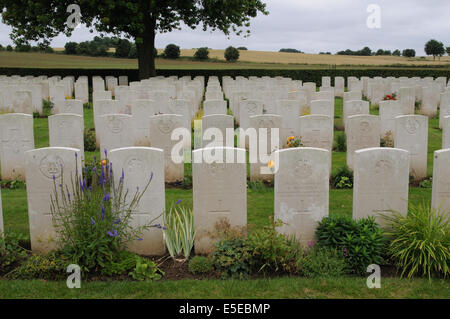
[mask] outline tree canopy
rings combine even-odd
[[[439,57],[445,54],[445,50],[444,45],[443,43],[436,40],[432,39],[425,44],[425,51],[427,55],[432,55],[434,58],[435,60],[436,56],[440,56]]]
[[[249,35],[250,20],[260,13],[267,14],[266,4],[261,0],[118,0],[77,0],[81,13],[80,21],[92,30],[136,39],[138,55],[140,78],[147,78],[155,75],[155,68],[153,52],[156,34],[170,32],[180,28],[184,25],[194,29],[200,27],[205,31],[209,29],[223,31],[227,36],[232,32],[238,35]],[[67,22],[70,14],[68,7],[75,1],[71,0],[0,0],[3,21],[12,27],[11,37],[16,44],[34,41],[49,44],[52,38],[61,33],[70,36],[73,30]]]

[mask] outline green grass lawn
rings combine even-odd
[[[0,280],[0,298],[136,298],[140,297],[159,298],[334,298],[449,298],[449,281],[437,280],[430,282],[420,279],[409,280],[396,278],[384,279],[382,289],[375,290],[367,289],[364,279],[351,277],[322,280],[299,278],[264,279],[245,281],[229,281],[213,280],[193,281],[189,280],[175,281],[164,281],[151,283],[121,282],[95,282],[85,283],[80,291],[67,289],[64,282],[20,281],[10,281]],[[26,191],[24,187],[15,190],[3,189],[2,194],[4,223],[6,231],[18,232],[29,242],[29,228],[28,224]],[[247,192],[247,208],[248,224],[253,225],[250,229],[258,229],[268,224],[274,210],[273,206],[274,198],[273,188],[257,189],[249,188]],[[352,190],[332,190],[330,192],[330,215],[352,216]],[[441,148],[442,134],[438,127],[438,119],[430,119],[428,174],[432,174],[433,152]],[[35,148],[48,147],[48,120],[44,118],[34,119]],[[186,207],[192,207],[192,189],[167,188],[166,193],[167,207],[180,198]],[[410,205],[431,201],[431,189],[417,188],[410,188]],[[333,152],[333,171],[345,165],[346,159],[345,153]],[[85,128],[93,127],[93,113],[91,109],[84,109]],[[342,99],[336,99],[336,125],[342,120]],[[191,175],[191,165],[186,163],[186,175]],[[91,158],[96,153],[86,153],[87,160]],[[370,113],[378,114],[373,107]]]

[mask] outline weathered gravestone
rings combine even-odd
[[[55,114],[63,114],[67,113],[80,115],[83,116],[83,102],[79,100],[65,100],[61,101],[57,101],[55,104]]]
[[[143,194],[137,206],[133,212],[130,224],[131,227],[136,228],[158,224],[163,225],[163,219],[162,215],[165,209],[164,159],[163,150],[159,149],[143,147],[133,147],[112,150],[109,155],[109,159],[113,167],[113,173],[116,186],[122,181],[124,191],[129,191],[129,196],[128,201],[130,201],[138,188],[140,192],[144,191],[148,184],[151,179],[149,186]],[[165,251],[165,244],[162,230],[157,228],[150,228],[144,230],[139,240],[133,241],[127,244],[127,248],[138,255],[154,256],[164,255]]]
[[[105,150],[107,154],[110,150],[118,148],[131,147],[134,145],[133,123],[133,119],[131,115],[118,114],[110,114],[106,115],[100,116],[99,121],[99,130],[96,131],[100,139],[100,143],[101,157],[104,160],[107,155],[105,154]]]
[[[322,148],[327,150],[331,152],[333,148],[334,121],[328,116],[324,115],[308,115],[306,116],[299,116],[299,137],[300,135],[303,146],[317,148]]]
[[[25,161],[27,181],[26,185],[27,191],[31,247],[32,251],[42,253],[48,253],[56,248],[57,234],[54,227],[51,209],[51,196],[54,196],[55,186],[58,191],[60,202],[61,200],[61,194],[60,189],[67,187],[73,194],[71,186],[72,179],[76,173],[81,174],[81,162],[79,158],[79,150],[75,149],[74,148],[45,148],[28,151],[25,154]],[[63,176],[64,185],[58,186]]]
[[[450,116],[448,116],[443,119],[443,126],[442,145],[442,149],[449,149],[450,147]]]
[[[437,114],[438,105],[438,101],[435,96],[435,91],[433,87],[431,86],[427,86],[429,87],[423,87],[422,90],[422,103],[420,109],[420,114],[422,114],[429,117],[435,117]]]
[[[26,114],[12,113],[8,114],[0,115],[0,152],[1,174],[3,180],[25,180],[24,152],[34,149],[33,116]]]
[[[165,114],[163,115],[157,115],[149,118],[150,126],[150,143],[152,147],[158,148],[164,150],[165,176],[165,180],[167,183],[171,183],[183,181],[184,177],[184,155],[185,151],[184,142],[180,145],[179,135],[175,133],[174,140],[172,140],[172,133],[173,135],[175,130],[183,127],[183,119],[181,115]]]
[[[202,121],[202,148],[219,147],[234,147],[234,120],[232,116],[220,114],[212,114],[214,115],[203,116]],[[227,134],[227,130],[233,132],[228,139]]]
[[[227,114],[227,102],[223,100],[209,100],[205,101],[203,106],[204,110],[204,115],[206,116],[216,114],[223,114],[223,115]]]
[[[312,102],[311,100],[310,114],[313,115],[325,115],[330,117],[330,118],[334,120],[334,103],[331,102],[326,100],[313,100]]]
[[[83,117],[79,115],[73,114],[59,114],[48,117],[49,129],[49,141],[50,147],[64,147],[78,149],[80,150],[80,154],[82,161],[84,158],[84,124]]]
[[[86,81],[78,81],[74,84],[75,94],[75,99],[80,100],[83,104],[88,103],[89,103],[89,91],[88,82]]]
[[[215,242],[221,239],[214,237],[221,222],[227,223],[232,227],[245,227],[247,223],[246,165],[244,149],[228,148],[222,148],[201,149],[193,151],[193,200],[194,222],[196,231],[195,244],[195,250],[196,254],[207,254],[213,251],[215,246]],[[216,156],[219,155],[216,160],[211,160],[207,154],[213,151]]]
[[[13,107],[14,113],[33,114],[32,93],[31,91],[16,91],[13,96]]]
[[[347,165],[352,171],[354,166],[354,157],[355,151],[362,149],[369,148],[380,147],[380,120],[378,116],[370,115],[355,115],[347,118],[347,129],[346,133],[347,137]]]
[[[440,103],[440,110],[439,127],[442,128],[443,128],[443,122],[445,117],[450,116],[450,92],[445,92],[441,94]]]
[[[250,171],[250,181],[266,181],[273,180],[273,174],[265,174],[260,170],[263,168],[267,168],[272,154],[281,148],[280,133],[280,129],[282,120],[281,116],[275,115],[259,115],[250,117],[250,126],[256,130],[256,146],[255,143],[249,145]]]
[[[397,117],[395,121],[395,135],[394,139],[395,147],[409,151],[411,157],[410,168],[411,175],[417,180],[420,180],[427,177],[427,163],[428,141],[428,117],[420,115],[408,115]]]
[[[353,218],[357,220],[371,216],[375,217],[377,221],[383,225],[385,221],[380,218],[380,214],[390,214],[392,211],[400,213],[406,216],[408,207],[409,167],[410,158],[407,151],[393,148],[373,148],[356,151],[355,154],[354,185],[353,198]]]
[[[432,198],[432,208],[436,210],[440,213],[448,213],[450,210],[450,149],[445,149],[434,152],[434,170],[433,175]]]
[[[341,99],[344,95],[345,89],[345,79],[342,77],[335,77],[335,87],[334,85],[335,91],[335,96],[337,97],[341,97]]]
[[[134,143],[135,146],[150,146],[150,117],[157,114],[155,102],[151,100],[133,100],[131,110],[133,121]]]
[[[278,151],[277,157],[279,162],[275,176],[275,198],[274,207],[275,211],[274,216],[275,220],[281,220],[284,224],[276,230],[285,235],[293,235],[299,240],[302,246],[306,246],[311,241],[315,240],[315,231],[318,224],[323,218],[328,216],[329,206],[329,200],[330,152],[324,149],[308,148],[297,148]]]
[[[390,132],[392,138],[394,137],[395,127],[395,117],[404,115],[403,111],[403,107],[399,101],[389,100],[391,101],[384,101],[380,102],[379,107],[379,113],[381,124],[381,137],[383,138]]]
[[[370,111],[369,101],[355,100],[349,100],[351,101],[344,102],[343,111],[343,123],[345,127],[345,131],[347,126],[347,121],[350,116],[359,115],[369,115]]]
[[[415,108],[416,96],[414,87],[408,87],[404,88],[400,88],[399,93],[399,97],[398,99],[402,107],[402,110],[403,114],[401,115],[407,115],[414,114]]]
[[[292,136],[297,137],[298,131],[298,118],[300,115],[300,105],[296,102],[298,101],[282,100],[277,101],[278,113],[282,118],[281,128],[280,132],[280,136],[282,143],[281,148],[285,147],[287,139]]]

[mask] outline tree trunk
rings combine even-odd
[[[154,51],[155,45],[155,31],[148,33],[142,37],[141,43],[137,43],[138,58],[139,78],[141,80],[156,76],[155,63]]]

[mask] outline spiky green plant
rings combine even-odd
[[[394,260],[399,268],[402,269],[401,276],[403,277],[406,273],[408,278],[418,275],[427,276],[430,280],[433,273],[447,276],[449,273],[448,261],[450,260],[450,235],[449,212],[444,212],[440,209],[432,209],[429,204],[423,203],[419,205],[411,205],[407,216],[394,212],[390,215],[383,215],[388,227],[387,234],[390,239],[388,251],[389,256]]]
[[[194,243],[195,234],[194,221],[192,210],[179,206],[180,200],[176,204],[172,205],[164,214],[164,221],[165,231],[164,233],[166,245],[170,255],[174,259],[180,256],[184,256],[184,259],[188,259],[191,253]]]

